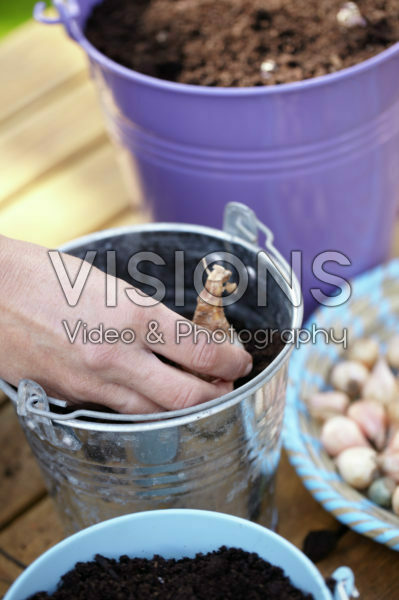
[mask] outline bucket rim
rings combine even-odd
[[[243,385],[229,393],[199,405],[179,410],[143,415],[126,415],[127,419],[118,423],[91,422],[75,418],[71,412],[71,419],[57,420],[55,416],[50,418],[57,424],[85,430],[126,432],[160,429],[179,426],[198,421],[218,413],[231,407],[253,394],[276,375],[279,370],[287,364],[294,345],[287,342],[283,348],[266,368],[255,377]],[[203,234],[238,244],[253,252],[268,251],[260,246],[247,241],[240,237],[231,235],[225,231],[205,226],[177,223],[148,223],[139,225],[131,225],[103,230],[74,239],[60,246],[58,250],[65,252],[71,251],[81,245],[99,241],[110,237],[132,233],[177,231],[199,235]],[[294,330],[301,328],[303,315],[303,302],[298,306],[292,305],[292,311],[290,327]],[[296,293],[300,292],[299,282],[293,272],[293,283]],[[10,387],[6,382],[2,389],[8,388],[6,393],[10,393]],[[11,399],[16,403],[17,394],[11,394]],[[109,420],[111,415],[104,413]],[[284,259],[286,269],[288,264]],[[56,403],[61,401],[55,399]],[[97,413],[95,418],[99,418]]]
[[[149,528],[153,527],[150,520],[159,519],[187,519],[190,523],[194,519],[202,519],[210,525],[215,521],[223,522],[228,526],[232,524],[254,531],[267,543],[278,546],[297,558],[306,570],[309,576],[323,593],[323,599],[326,600],[332,597],[320,572],[314,563],[298,548],[291,542],[279,534],[259,524],[237,516],[216,511],[186,508],[173,508],[144,511],[118,516],[95,524],[81,530],[65,538],[47,550],[34,560],[22,574],[17,579],[5,595],[4,600],[12,600],[20,588],[36,569],[41,569],[49,558],[60,552],[67,552],[70,545],[77,541],[86,539],[97,532],[104,531],[105,536],[116,524],[129,524],[140,520],[149,521]],[[187,554],[192,555],[194,551],[186,550]],[[79,560],[91,560],[89,558]]]
[[[294,93],[302,90],[307,91],[334,84],[362,74],[399,55],[399,41],[371,57],[356,64],[336,72],[298,81],[268,86],[226,87],[213,87],[175,82],[162,79],[133,70],[118,63],[101,52],[90,42],[74,20],[76,34],[72,37],[86,52],[90,58],[107,69],[127,79],[136,81],[141,84],[171,92],[213,97],[242,97],[273,96],[277,94]]]

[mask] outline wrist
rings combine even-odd
[[[10,275],[14,268],[13,249],[13,240],[3,235],[0,235],[0,297],[8,293],[7,291],[9,279]]]
[[[0,234],[0,262],[2,259],[3,253],[5,253],[7,244],[7,239],[4,235]]]
[[[25,286],[27,282],[32,281],[32,273],[28,267],[33,254],[32,249],[29,244],[1,235],[0,236],[0,300],[8,305],[16,293],[18,293],[21,287]]]

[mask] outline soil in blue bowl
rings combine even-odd
[[[94,561],[77,563],[75,568],[62,577],[56,591],[51,594],[39,592],[28,600],[199,600],[314,600],[313,595],[304,593],[294,586],[281,568],[274,566],[261,558],[255,553],[250,553],[234,548],[221,547],[219,550],[205,554],[197,554],[195,558],[167,559],[155,555],[152,559],[121,557],[117,560],[97,555]]]

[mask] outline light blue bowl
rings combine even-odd
[[[393,549],[399,551],[399,517],[392,512],[373,503],[365,496],[345,483],[337,473],[333,462],[322,448],[319,437],[320,427],[312,418],[307,409],[305,400],[314,392],[328,388],[328,379],[332,366],[342,358],[344,350],[340,344],[326,344],[322,336],[318,336],[315,344],[306,344],[293,353],[289,368],[289,376],[283,440],[291,462],[306,487],[325,509],[353,530]],[[310,331],[314,322],[320,330],[334,328],[337,333],[346,327],[349,344],[358,338],[371,337],[378,340],[383,352],[387,341],[393,335],[399,333],[399,260],[394,260],[355,279],[352,283],[352,295],[350,301],[336,308],[324,307],[315,312],[304,327]]]
[[[275,533],[249,521],[237,517],[214,512],[184,509],[170,509],[157,511],[141,512],[112,519],[93,526],[72,535],[43,554],[20,576],[7,593],[3,600],[24,600],[37,591],[54,591],[61,576],[72,568],[76,562],[92,560],[97,553],[110,557],[118,558],[122,555],[151,558],[155,554],[159,554],[166,558],[194,557],[197,552],[206,553],[217,549],[221,546],[238,547],[250,552],[256,552],[263,558],[282,568],[297,587],[313,595],[316,600],[331,600],[332,597],[320,573],[309,559],[293,545]]]

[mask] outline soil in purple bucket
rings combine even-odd
[[[96,5],[87,23],[85,33],[90,42],[105,55],[128,68],[162,79],[196,85],[230,87],[259,86],[286,83],[328,74],[356,64],[375,55],[399,40],[399,2],[395,0],[359,0],[355,3],[342,0],[216,0],[107,0]]]
[[[222,547],[217,551],[205,555],[197,554],[195,558],[167,559],[157,556],[152,559],[122,557],[118,560],[110,559],[97,555],[94,561],[76,564],[75,568],[62,577],[57,590],[52,595],[42,591],[32,596],[28,600],[121,600],[289,600],[312,600],[314,596],[305,593],[295,587],[280,568],[272,565],[254,553],[249,553],[239,549]]]

